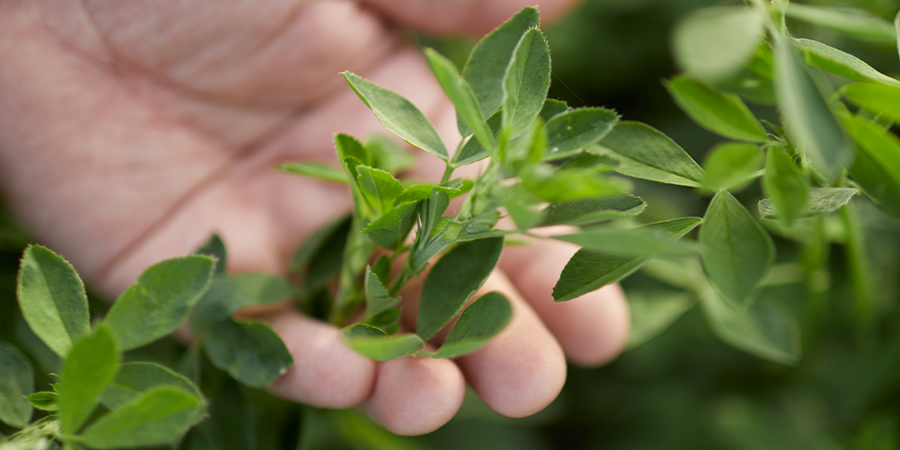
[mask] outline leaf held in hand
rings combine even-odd
[[[452,358],[464,355],[480,348],[503,330],[509,322],[512,316],[512,309],[509,302],[501,293],[491,292],[482,296],[471,304],[463,311],[455,325],[438,351],[432,355],[436,358]]]
[[[415,334],[407,334],[390,336],[378,328],[364,324],[358,323],[344,329],[341,334],[342,339],[353,349],[363,355],[377,361],[386,361],[414,354],[424,348],[424,341]]]
[[[204,341],[204,349],[211,363],[216,367],[226,372],[239,381],[251,387],[263,387],[273,382],[287,371],[293,363],[293,358],[278,335],[265,323],[258,321],[236,321],[228,319],[216,323],[209,328]]]
[[[399,298],[391,296],[378,276],[372,270],[368,265],[366,269],[364,286],[366,298],[366,306],[365,321],[387,310],[396,306],[399,302]]]
[[[229,277],[221,277],[214,280],[210,288],[197,303],[190,314],[190,323],[193,330],[199,333],[212,323],[216,321],[229,318],[236,312],[243,308],[264,306],[288,300],[297,295],[297,290],[289,280],[274,275],[259,273],[248,273]]]

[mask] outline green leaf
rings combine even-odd
[[[582,168],[558,169],[546,164],[539,164],[521,174],[523,185],[532,193],[544,201],[553,202],[562,202],[616,196],[620,196],[630,189],[630,185],[623,180],[615,178],[602,176],[599,170],[592,168]]]
[[[875,124],[863,118],[855,116],[849,116],[845,122],[851,135],[858,144],[858,155],[854,165],[851,170],[851,175],[870,197],[875,199],[879,208],[896,217],[900,217],[900,140],[894,134],[882,129]]]
[[[614,169],[618,172],[632,177],[665,183],[699,188],[704,176],[703,170],[679,145],[657,130],[643,123],[624,121],[615,127],[612,132],[601,141],[599,146],[591,147],[588,151],[597,155],[613,157],[621,163]]]
[[[366,324],[358,323],[344,329],[341,334],[342,339],[354,350],[367,357],[377,361],[386,361],[414,354],[424,348],[424,341],[415,334],[407,334],[391,336],[377,328]]]
[[[787,38],[778,38],[775,47],[775,84],[780,110],[784,117],[785,125],[789,133],[812,163],[812,167],[821,175],[825,182],[829,183],[838,177],[843,169],[853,163],[854,151],[851,144],[795,49],[792,40]]]
[[[341,72],[349,85],[360,98],[373,112],[384,127],[397,136],[412,145],[435,155],[444,160],[448,160],[448,152],[436,131],[425,116],[408,100],[394,92],[376,85],[348,71]]]
[[[544,102],[544,104],[540,113],[540,116],[544,122],[548,122],[555,116],[570,110],[569,106],[565,101],[547,98]],[[616,118],[618,121],[618,116]]]
[[[539,14],[535,8],[526,7],[502,25],[480,40],[473,49],[463,69],[463,76],[472,88],[481,106],[485,117],[490,117],[500,110],[503,103],[503,83],[509,63],[520,41],[525,33],[539,25]],[[461,134],[468,135],[464,130],[463,121],[458,119]]]
[[[32,331],[58,355],[65,357],[75,340],[90,333],[89,316],[87,299],[83,283],[74,269],[68,262],[48,249],[38,245],[32,245],[26,248],[22,258],[17,280],[17,297],[22,314]]]
[[[418,183],[406,187],[396,201],[398,204],[408,202],[414,202],[426,200],[430,197],[432,191],[436,190],[444,193],[451,199],[459,196],[471,190],[473,183],[471,180],[457,178],[443,185],[438,185],[427,183]]]
[[[298,246],[291,259],[290,264],[291,270],[303,276],[304,285],[308,290],[313,291],[322,287],[337,274],[341,266],[343,252],[351,226],[351,216],[348,215],[337,220],[327,223],[315,231]]]
[[[150,362],[132,362],[122,364],[113,380],[104,390],[99,398],[101,403],[111,410],[116,410],[139,398],[142,394],[154,388],[166,386],[175,387],[189,393],[202,400],[203,396],[198,387],[186,377],[173,371],[165,366]]]
[[[805,180],[792,159],[783,148],[773,146],[769,148],[766,160],[765,172],[762,183],[763,191],[769,199],[773,207],[784,213],[780,216],[788,226],[792,224],[794,220],[802,216],[809,193],[809,188]]]
[[[543,159],[552,160],[569,157],[581,152],[584,147],[596,143],[610,132],[619,120],[618,114],[614,111],[603,108],[577,108],[559,112],[547,121],[545,128],[547,135],[547,153]]]
[[[431,69],[443,90],[456,108],[457,116],[465,122],[469,129],[473,130],[476,139],[486,148],[494,148],[493,134],[487,124],[485,116],[472,88],[461,75],[453,63],[431,48],[425,48],[425,55]],[[464,137],[469,134],[460,129],[461,133]]]
[[[755,144],[725,143],[717,146],[709,153],[704,163],[705,176],[703,182],[703,187],[710,190],[727,189],[738,189],[748,183],[760,169],[765,155]]]
[[[204,349],[211,363],[219,369],[224,371],[242,383],[252,387],[263,387],[273,382],[287,371],[293,363],[292,356],[278,335],[268,325],[258,320],[236,321],[228,319],[216,323],[210,326],[204,340]]]
[[[55,392],[41,391],[43,392],[37,392],[28,396],[27,399],[30,405],[36,409],[53,412],[59,410],[58,401],[58,394]]]
[[[671,235],[661,230],[643,227],[631,229],[623,229],[606,226],[597,226],[584,229],[578,234],[559,236],[554,236],[555,239],[573,243],[594,252],[625,256],[680,255],[688,255],[698,252],[696,245],[674,239]]]
[[[633,273],[653,258],[648,256],[628,257],[609,255],[580,249],[568,262],[553,289],[553,294],[554,301],[559,302],[571,300],[598,289],[606,285],[614,283]],[[703,220],[694,216],[647,224],[648,229],[665,232],[678,238],[682,237],[700,224]]]
[[[757,286],[774,262],[775,248],[771,238],[751,214],[728,192],[720,191],[713,199],[708,208],[699,233],[699,239],[702,246],[701,259],[710,282],[726,300],[737,307],[746,309],[754,301]]]
[[[120,357],[113,335],[105,326],[101,326],[93,335],[84,336],[75,342],[63,367],[59,390],[59,415],[62,434],[73,435],[80,429],[93,411],[99,397],[105,388],[113,379],[118,369]]]
[[[482,296],[467,307],[461,314],[459,319],[438,351],[432,355],[436,358],[454,358],[474,351],[481,347],[502,331],[508,324],[512,316],[512,309],[509,302],[501,293],[491,292]]]
[[[367,321],[373,317],[387,310],[396,306],[399,302],[399,298],[391,296],[377,275],[372,270],[370,266],[367,266],[365,276],[366,311],[364,320]]]
[[[185,257],[169,259],[153,265],[142,273],[136,282],[119,297],[110,310],[103,322],[114,335],[121,350],[130,350],[147,344],[167,335],[176,329],[187,319],[192,307],[203,295],[211,285],[215,264],[214,260],[206,256],[194,255]]]
[[[173,444],[193,426],[201,421],[206,413],[201,399],[183,390],[172,387],[159,387],[146,392],[132,402],[103,416],[84,430],[77,440],[89,447],[97,449],[111,449],[160,446]]]
[[[385,214],[392,208],[397,198],[404,190],[400,182],[389,173],[382,170],[359,164],[356,168],[358,174],[357,178],[359,187],[370,208],[374,213],[375,217],[379,217]]]
[[[464,166],[481,160],[489,156],[488,152],[478,139],[469,139],[459,151],[455,152],[450,162],[456,166]],[[497,136],[501,127],[502,117],[502,113],[498,111],[486,121],[491,131],[493,136]]]
[[[463,242],[457,245],[440,258],[428,274],[423,286],[417,319],[417,333],[424,341],[431,338],[460,312],[469,298],[482,286],[497,264],[503,245],[503,237]]]
[[[501,114],[502,118],[502,128],[508,134],[509,138],[515,138],[528,130],[541,111],[549,88],[551,71],[549,49],[547,43],[539,29],[533,28],[524,34],[517,45],[504,75],[502,87],[503,97]]]
[[[414,225],[418,206],[418,202],[406,202],[398,205],[371,223],[362,230],[373,242],[387,249],[395,249],[401,246]]]
[[[845,86],[845,95],[853,102],[871,112],[884,114],[895,122],[900,122],[900,88],[883,84],[863,83],[858,83]]]
[[[675,59],[684,71],[704,81],[713,82],[724,80],[738,73],[752,58],[756,51],[760,41],[760,35],[763,29],[763,16],[751,9],[736,6],[701,9],[686,18],[676,25],[672,40]]]
[[[288,162],[280,165],[276,168],[281,172],[293,174],[315,178],[327,181],[346,184],[348,181],[345,173],[340,169],[329,164],[317,162]]]
[[[802,217],[807,217],[834,212],[848,203],[859,191],[853,188],[811,188],[809,192],[807,200],[800,210]],[[778,216],[778,210],[774,203],[769,199],[764,199],[759,202],[758,208],[761,216],[765,218],[774,217]]]
[[[850,54],[837,49],[820,42],[808,39],[794,39],[795,44],[804,52],[807,63],[813,66],[844,77],[859,81],[871,81],[900,87],[900,82],[879,72],[860,59]]]
[[[545,209],[543,219],[538,226],[545,226],[565,224],[572,225],[584,225],[619,218],[639,215],[646,207],[646,203],[638,197],[626,194],[612,197],[564,202],[553,202]]]
[[[386,171],[393,174],[407,170],[415,166],[416,160],[415,156],[404,148],[402,148],[393,141],[383,136],[375,135],[366,140],[365,147],[370,156],[372,166]]]
[[[210,256],[216,260],[215,275],[223,275],[226,273],[227,265],[227,250],[223,241],[218,234],[212,234],[208,240],[199,248],[193,253],[197,254]]]
[[[766,131],[761,124],[738,96],[722,92],[695,81],[685,76],[678,76],[664,84],[680,108],[686,112],[692,119],[702,127],[710,131],[732,139],[753,142],[765,142],[767,138]]]
[[[15,347],[4,342],[0,342],[0,421],[5,423],[15,428],[24,428],[31,420],[33,412],[32,406],[27,397],[34,393],[34,372],[31,364],[25,356]]]
[[[733,309],[714,292],[710,291],[703,297],[702,304],[712,329],[721,340],[734,347],[768,360],[785,364],[795,364],[800,358],[800,335],[798,323],[789,310],[784,305],[769,299],[762,299],[755,303],[748,311],[740,311]]]
[[[201,332],[212,323],[220,320],[229,318],[236,312],[244,308],[268,305],[285,301],[297,296],[297,290],[289,280],[273,275],[258,273],[249,273],[228,277],[220,277],[215,279],[210,288],[197,303],[190,315],[190,322],[192,329],[196,332]]]
[[[856,8],[830,7],[792,3],[788,4],[787,13],[788,17],[832,30],[863,40],[895,44],[896,36],[893,26],[886,20]]]
[[[662,291],[639,291],[626,293],[631,319],[631,329],[625,349],[631,349],[637,347],[655,337],[668,328],[693,306],[697,301],[691,294],[682,292]]]

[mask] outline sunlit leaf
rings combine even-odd
[[[710,190],[727,189],[738,189],[748,183],[760,169],[765,155],[757,145],[737,143],[723,143],[712,149],[706,158],[703,166],[705,173],[703,187]]]
[[[94,409],[100,395],[108,384],[113,380],[118,369],[120,354],[111,332],[105,327],[101,326],[93,335],[84,336],[75,342],[62,369],[59,391],[59,415],[61,430],[64,434],[74,435],[87,420]]]
[[[859,81],[871,81],[900,87],[900,81],[882,74],[860,59],[850,54],[837,49],[820,42],[808,39],[795,39],[796,45],[804,52],[807,62],[813,66],[847,78]]]
[[[542,109],[549,88],[551,71],[550,62],[549,47],[540,30],[533,28],[525,33],[517,45],[503,79],[502,89],[503,97],[501,114],[502,120],[502,129],[507,130],[510,138],[516,137],[528,130]]]
[[[864,83],[857,83],[845,86],[845,93],[848,99],[860,106],[871,112],[883,114],[892,119],[896,122],[900,122],[900,87],[889,86],[884,84]]]
[[[389,173],[382,170],[363,165],[358,165],[356,169],[358,173],[357,179],[358,185],[367,203],[373,212],[375,217],[380,217],[389,211],[393,206],[397,198],[403,191],[403,187],[400,182]]]

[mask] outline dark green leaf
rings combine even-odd
[[[425,48],[425,55],[433,73],[447,96],[455,106],[457,114],[466,124],[469,130],[473,130],[476,139],[486,148],[493,148],[493,134],[486,123],[486,118],[472,88],[461,75],[454,64],[431,48]],[[461,134],[465,136],[470,134],[461,129]]]
[[[615,170],[625,175],[665,183],[693,187],[700,187],[704,175],[703,170],[680,146],[662,133],[643,123],[625,121],[616,126],[611,133],[601,141],[599,146],[591,147],[588,151],[595,154],[609,156],[617,160],[621,163]]]
[[[462,242],[446,253],[434,266],[429,273],[423,285],[417,320],[417,333],[424,341],[432,337],[461,311],[467,300],[482,286],[497,264],[503,245],[503,237]]]
[[[900,122],[900,88],[883,84],[865,83],[856,83],[845,87],[845,93],[848,99],[860,106],[871,112],[883,114],[892,119],[896,122]]]
[[[399,299],[390,295],[384,285],[376,274],[367,265],[365,276],[366,311],[364,320],[368,320],[377,315],[395,306],[399,303]]]
[[[54,392],[41,391],[43,392],[37,392],[28,396],[26,400],[30,403],[32,407],[45,411],[58,411],[58,394]]]
[[[754,142],[765,142],[767,138],[766,131],[757,119],[737,95],[722,92],[695,81],[685,76],[679,76],[666,83],[667,88],[679,106],[697,123],[704,128],[710,131],[732,139]]]
[[[25,356],[15,347],[4,342],[0,342],[0,421],[16,428],[23,428],[30,422],[33,413],[32,406],[28,398],[34,391],[34,372],[31,364]]]
[[[464,355],[478,349],[503,330],[510,321],[512,314],[512,309],[508,301],[502,294],[495,292],[490,292],[477,299],[462,312],[454,327],[438,351],[434,353],[433,358],[452,358]]]
[[[850,133],[859,145],[857,158],[851,170],[851,174],[868,195],[874,199],[883,211],[900,218],[900,140],[892,133],[882,130],[876,125],[860,117],[849,117],[846,123]]]
[[[540,116],[545,123],[557,115],[567,111],[570,109],[568,105],[565,101],[547,98],[544,102],[544,104],[540,113]]]
[[[547,152],[543,159],[548,160],[560,159],[577,154],[585,147],[595,143],[608,134],[619,120],[619,116],[614,111],[603,108],[578,108],[566,110],[557,114],[547,121],[545,127],[547,135]]]
[[[411,355],[423,349],[425,344],[422,339],[415,334],[407,334],[391,336],[379,329],[369,325],[358,323],[344,329],[341,334],[343,340],[353,349],[363,355],[377,361],[385,361]]]
[[[403,312],[398,308],[389,309],[382,312],[371,317],[365,321],[366,324],[380,329],[389,334],[395,334],[399,329],[399,320]]]
[[[305,287],[311,291],[318,290],[340,271],[343,250],[351,227],[351,216],[348,215],[337,220],[326,224],[315,231],[297,248],[291,259],[290,266],[293,271],[304,275],[303,280]]]
[[[154,341],[172,332],[187,319],[192,307],[204,295],[211,283],[216,262],[208,256],[193,255],[185,257],[169,259],[153,265],[142,273],[136,282],[119,297],[105,318],[104,323],[115,336],[120,349],[127,350],[139,347]]]
[[[711,82],[723,80],[739,72],[752,58],[758,47],[763,26],[763,17],[756,11],[741,6],[700,9],[686,18],[676,25],[672,40],[675,59],[684,70],[702,80]]]
[[[556,239],[576,244],[589,251],[614,255],[625,256],[680,255],[692,254],[698,252],[697,245],[677,240],[667,232],[645,227],[630,229],[623,229],[606,226],[597,226],[584,229],[578,234],[553,237]]]
[[[725,143],[717,146],[709,153],[704,163],[705,176],[703,182],[703,187],[710,190],[727,189],[738,189],[748,183],[760,169],[765,155],[755,144]]]
[[[811,188],[805,203],[800,210],[801,215],[806,217],[829,213],[836,211],[848,203],[852,197],[859,192],[856,188]],[[759,202],[758,208],[761,216],[765,218],[779,216],[778,209],[774,203],[769,199],[764,199]]]
[[[896,40],[894,28],[888,21],[864,11],[855,8],[833,7],[800,4],[791,2],[788,6],[787,11],[788,17],[840,32],[849,36],[870,41],[895,44]]]
[[[776,41],[775,52],[776,90],[779,105],[787,130],[811,162],[814,168],[828,184],[838,177],[843,169],[853,163],[854,151],[851,144],[797,52],[791,39],[784,37]]]
[[[359,164],[356,168],[358,175],[357,179],[359,187],[367,203],[375,217],[379,217],[387,213],[393,206],[396,200],[404,190],[400,182],[389,173],[382,170]]]
[[[646,207],[646,203],[638,197],[626,194],[618,196],[596,199],[581,200],[568,202],[552,202],[545,210],[545,214],[539,226],[544,226],[564,224],[573,225],[584,225],[618,218],[639,215]]]
[[[59,415],[62,434],[73,435],[78,431],[92,413],[99,397],[105,388],[113,379],[118,369],[120,357],[113,335],[106,327],[102,326],[92,335],[84,336],[75,342],[63,367],[59,390]]]
[[[204,340],[204,349],[211,363],[216,367],[226,372],[239,381],[251,387],[262,387],[270,384],[287,371],[293,363],[293,358],[278,335],[265,323],[258,321],[237,321],[226,319],[210,326]]]
[[[516,47],[503,79],[502,89],[503,99],[501,112],[502,118],[502,128],[509,134],[509,138],[515,138],[528,130],[542,109],[549,87],[551,74],[549,48],[541,32],[536,28],[532,28],[524,34]]]
[[[711,290],[703,297],[702,303],[711,326],[718,337],[728,344],[747,352],[769,360],[785,364],[794,364],[800,359],[800,337],[799,326],[788,308],[774,300],[762,299],[745,312],[733,309]]]
[[[73,267],[61,257],[44,247],[37,245],[30,245],[24,252],[18,274],[17,298],[22,314],[32,331],[58,355],[65,357],[75,340],[90,332],[88,306],[84,285]]]
[[[670,326],[697,302],[691,294],[682,292],[662,291],[639,291],[635,292],[628,292],[627,297],[631,320],[631,328],[626,348],[629,349],[637,347],[655,337]]]
[[[77,437],[78,441],[92,448],[101,449],[111,449],[159,446],[174,444],[191,427],[203,419],[205,412],[202,400],[186,391],[172,387],[159,387],[146,392],[132,402],[102,417],[85,429],[83,433]]]
[[[699,233],[699,238],[701,245],[701,259],[710,282],[726,300],[737,307],[746,309],[754,301],[757,285],[767,273],[775,259],[775,248],[771,238],[751,214],[728,192],[720,191],[713,199],[709,206]]]
[[[198,398],[203,399],[202,394],[197,386],[186,377],[177,373],[166,367],[155,363],[147,362],[133,362],[122,364],[114,379],[105,389],[100,396],[99,401],[112,410],[116,410],[137,399],[144,393],[154,388],[165,386],[175,387],[189,393]]]
[[[297,290],[289,280],[273,275],[258,273],[248,273],[235,276],[216,278],[207,292],[197,303],[191,312],[190,323],[195,332],[201,332],[213,322],[231,317],[237,311],[244,308],[269,305],[289,300],[297,295]]]
[[[278,166],[278,170],[282,172],[315,178],[328,181],[347,184],[347,179],[346,174],[340,169],[329,164],[317,162],[287,162]]]
[[[809,195],[809,188],[798,168],[782,147],[774,146],[769,148],[766,160],[766,167],[762,185],[764,192],[775,209],[784,212],[780,216],[788,226],[792,224],[795,219],[801,217]]]
[[[624,257],[604,254],[581,249],[568,262],[553,289],[553,297],[556,302],[572,300],[606,285],[614,283],[631,274],[648,262],[652,258],[647,256],[631,257]],[[703,219],[692,217],[687,217],[645,225],[649,229],[663,231],[676,237],[682,237],[701,223]]]
[[[795,43],[805,54],[807,63],[813,66],[847,78],[859,81],[871,81],[900,87],[900,82],[879,72],[860,59],[852,55],[817,41],[806,39],[795,39]]]
[[[206,255],[215,258],[216,262],[215,275],[223,275],[226,273],[227,265],[227,250],[223,241],[218,234],[213,234],[203,245],[194,252],[195,254]]]
[[[413,104],[403,97],[389,90],[376,85],[348,71],[341,72],[347,82],[360,98],[373,112],[385,128],[413,146],[420,148],[444,160],[448,160],[448,152],[441,139],[429,121]]]

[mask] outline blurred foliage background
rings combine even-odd
[[[853,313],[854,301],[847,260],[841,246],[825,246],[826,269],[813,284],[783,273],[784,282],[768,287],[765,292],[791,307],[801,324],[803,356],[795,367],[769,362],[726,346],[712,335],[699,308],[693,308],[664,333],[602,368],[570,367],[567,384],[557,401],[536,416],[513,421],[492,413],[475,395],[469,395],[460,413],[445,427],[427,436],[407,438],[394,437],[355,411],[324,411],[288,404],[261,392],[245,389],[206,364],[204,368],[203,389],[212,402],[211,418],[185,440],[183,448],[259,449],[280,448],[322,449],[739,449],[828,449],[879,450],[900,449],[900,315],[896,301],[900,285],[900,226],[863,200],[858,202],[866,234],[877,306],[871,319],[863,322]],[[719,138],[695,125],[676,106],[660,82],[676,73],[668,42],[673,23],[694,9],[724,3],[708,0],[588,0],[564,20],[546,29],[552,51],[554,72],[550,97],[566,100],[571,106],[602,105],[618,110],[624,119],[644,121],[666,133],[700,161]],[[58,360],[32,336],[17,312],[14,292],[18,259],[29,237],[5,211],[0,210],[0,339],[17,343],[44,373],[54,372]],[[693,189],[638,183],[635,192],[648,202],[646,221],[703,214],[709,199]],[[852,40],[817,28],[791,23],[795,35],[819,40],[862,58],[884,74],[900,75],[897,47]],[[900,7],[900,0],[846,0],[815,3],[863,8],[891,21]],[[142,349],[142,356],[176,367],[186,350],[171,340]],[[474,41],[421,39],[461,63]],[[796,243],[777,241],[779,261],[811,258]],[[625,281],[625,288],[653,286],[657,282],[638,274]],[[738,195],[747,205],[763,196],[756,186]],[[771,106],[750,105],[760,118],[776,117]],[[824,222],[825,229],[842,234],[840,219]],[[44,390],[51,379],[42,377],[37,387]],[[102,303],[94,301],[91,309],[103,310]]]

